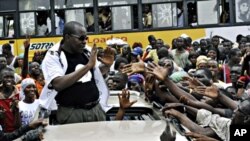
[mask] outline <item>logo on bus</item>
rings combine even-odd
[[[47,50],[51,48],[54,44],[53,42],[46,42],[42,43],[32,43],[30,46],[30,50]]]

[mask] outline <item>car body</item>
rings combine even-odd
[[[84,140],[91,141],[160,141],[160,137],[162,133],[166,130],[166,120],[162,115],[160,110],[154,107],[152,103],[146,102],[143,97],[137,92],[131,91],[130,100],[138,100],[131,108],[127,109],[123,121],[114,121],[115,115],[119,107],[119,102],[117,94],[122,92],[120,91],[112,91],[108,103],[113,107],[107,114],[107,121],[95,122],[79,123],[75,124],[55,125],[49,125],[46,129],[44,136],[44,141],[80,141]],[[177,131],[176,137],[176,141],[178,140],[183,141],[187,140],[184,136],[180,135]],[[170,124],[171,130],[176,130],[172,124]]]

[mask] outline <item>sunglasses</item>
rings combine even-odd
[[[88,40],[88,36],[84,35],[79,36],[74,34],[70,34],[70,36],[72,36],[76,38],[81,41]]]

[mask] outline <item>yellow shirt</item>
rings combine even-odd
[[[156,49],[152,49],[152,51],[151,49],[146,58],[152,58],[155,63],[158,63],[159,59],[157,54],[157,50]]]

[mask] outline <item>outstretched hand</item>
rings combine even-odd
[[[203,86],[205,85],[196,78],[193,78],[189,76],[185,76],[183,77],[182,78],[182,79],[188,81],[189,83],[189,88],[193,89],[197,87],[198,86]]]
[[[194,91],[198,93],[199,94],[209,97],[214,99],[218,97],[219,93],[218,87],[214,85],[213,85],[209,87],[203,86],[199,86],[194,89]]]
[[[130,101],[130,92],[128,90],[124,89],[122,90],[122,94],[118,94],[118,95],[120,106],[121,109],[125,109],[131,107],[135,102],[136,104],[137,100],[135,100],[131,102]]]
[[[153,61],[153,63],[148,63],[148,64],[147,68],[149,73],[153,74],[158,80],[164,81],[167,76],[168,78],[169,72],[169,68],[165,68],[160,66],[157,64],[156,65]]]
[[[107,66],[111,66],[113,64],[114,60],[115,52],[112,48],[108,47],[104,50],[104,53],[102,57],[98,57],[98,58],[101,62]]]
[[[144,72],[145,68],[144,62],[141,60],[138,62],[129,64],[124,66],[122,70],[122,73],[127,73],[129,75],[136,73]]]

